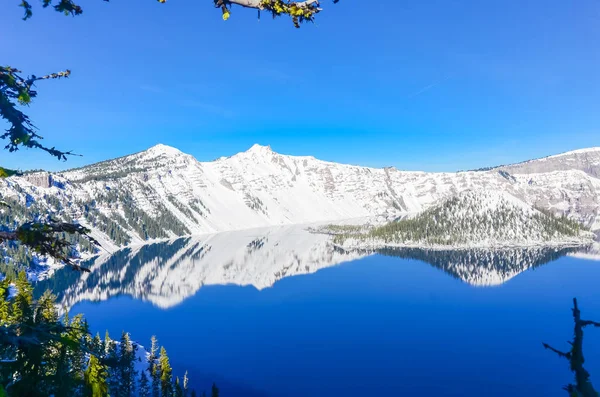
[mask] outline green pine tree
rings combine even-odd
[[[214,382],[212,386],[211,397],[219,397],[219,390]]]
[[[12,322],[16,324],[31,324],[33,320],[33,308],[32,310],[33,297],[32,288],[27,279],[25,271],[21,271],[18,275],[15,285],[17,290],[17,295],[13,298],[12,309]]]
[[[94,337],[91,343],[91,349],[93,353],[100,357],[103,357],[105,353],[105,348],[104,343],[101,338],[99,333],[97,333]]]
[[[29,396],[43,396],[45,389],[41,383],[43,375],[42,365],[44,361],[44,357],[45,349],[40,342],[37,344],[27,344],[17,347],[13,367],[19,376],[14,383],[9,391],[11,394]],[[16,326],[16,336],[25,339],[32,338],[36,338],[34,327],[34,311],[32,289],[25,272],[21,271],[18,275],[17,279],[15,283],[17,291],[12,303],[12,314],[10,323]]]
[[[138,396],[141,397],[150,397],[150,386],[148,378],[146,374],[146,371],[142,371],[140,377],[139,388],[139,392]]]
[[[150,354],[148,355],[148,359],[149,369],[152,381],[152,397],[161,397],[161,375],[160,366],[158,360],[158,342],[156,336],[151,336],[151,343]]]
[[[160,352],[159,361],[160,371],[161,389],[162,397],[173,397],[172,371],[165,347],[161,347]]]
[[[100,362],[96,356],[90,354],[90,357],[87,368],[84,375],[84,381],[85,385],[84,392],[84,397],[108,397],[108,382],[107,384],[108,373],[107,368],[102,364]]]
[[[5,277],[0,283],[0,325],[7,324],[10,320],[10,303],[8,298],[9,296],[10,280]]]
[[[183,397],[183,389],[178,376],[176,378],[174,389],[174,397]]]
[[[109,392],[112,397],[119,397],[120,376],[119,365],[119,359],[117,351],[116,343],[110,338],[108,331],[106,331],[104,344],[105,346],[105,360],[108,365],[108,378]]]
[[[136,351],[137,347],[131,341],[128,333],[124,332],[123,331],[120,343],[119,356],[119,364],[118,364],[120,376],[120,386],[118,394],[121,396],[126,397],[133,395],[135,388],[136,378],[135,363]]]
[[[58,322],[58,314],[55,307],[56,300],[56,296],[52,294],[50,290],[46,290],[40,298],[37,303],[35,314],[35,319],[37,323],[47,323],[49,324]]]

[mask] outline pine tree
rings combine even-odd
[[[212,386],[211,397],[219,397],[219,390],[214,382]]]
[[[84,375],[84,380],[85,384],[84,393],[85,397],[104,397],[108,396],[108,383],[107,385],[108,372],[105,366],[101,364],[97,357],[93,355],[90,355],[89,363]]]
[[[139,391],[139,397],[150,397],[150,386],[148,378],[146,374],[146,371],[142,371],[140,376]]]
[[[117,353],[116,344],[110,337],[108,331],[106,331],[105,338],[105,360],[108,364],[108,378],[109,390],[111,397],[119,397],[120,376],[119,365],[119,358]]]
[[[72,396],[75,389],[84,384],[85,376],[84,372],[88,361],[85,353],[82,348],[86,336],[89,332],[89,328],[87,323],[80,314],[73,317],[69,323],[64,323],[69,327],[61,336],[63,340],[60,347],[60,353],[58,357],[56,376],[56,392],[54,393],[57,397],[68,396]]]
[[[160,367],[160,371],[161,389],[162,397],[173,397],[172,373],[172,369],[170,365],[166,350],[163,345],[160,350],[159,363]]]
[[[183,395],[184,397],[188,397],[189,388],[188,390],[189,383],[188,372],[189,371],[186,371],[183,378]]]
[[[179,377],[177,376],[176,378],[174,390],[174,397],[183,397],[183,390],[180,381]]]
[[[0,325],[5,324],[9,322],[10,310],[9,293],[10,283],[9,279],[5,277],[0,283]]]
[[[191,393],[191,397],[197,397],[196,391],[194,390],[192,390]]]
[[[42,364],[44,360],[44,356],[45,348],[40,344],[28,344],[17,347],[15,357],[16,361],[13,365],[17,370],[20,376],[12,387],[16,395],[24,395],[39,396],[43,395],[44,386],[40,384],[42,376]],[[32,288],[27,279],[26,273],[22,270],[18,275],[16,282],[17,293],[12,302],[12,314],[10,322],[17,326],[16,336],[23,338],[34,338],[33,331],[34,327],[33,304]]]
[[[56,378],[54,394],[58,394],[57,391],[62,390],[68,389],[70,384],[69,371],[70,366],[69,359],[69,348],[68,344],[64,343],[60,343],[57,347],[57,353],[53,358],[52,356],[52,361]]]
[[[112,343],[112,339],[110,337],[108,330],[105,331],[104,344],[104,356],[107,357],[109,356],[109,351]]]
[[[91,348],[92,352],[100,357],[103,357],[105,353],[105,348],[104,343],[100,337],[100,333],[97,333],[94,337],[91,344]]]
[[[160,397],[161,391],[161,374],[160,367],[158,361],[158,342],[156,336],[151,336],[151,346],[150,353],[148,359],[149,369],[152,381],[152,397]]]
[[[17,293],[13,300],[12,309],[12,322],[16,324],[27,324],[31,325],[33,318],[33,312],[32,307],[33,299],[32,288],[27,279],[25,271],[21,271],[18,275],[18,277],[15,283],[17,289]]]
[[[52,294],[49,290],[46,290],[40,298],[37,303],[35,318],[36,323],[47,323],[49,324],[58,322],[58,314],[55,308],[56,296]]]
[[[137,347],[131,341],[128,333],[124,332],[123,331],[120,343],[119,360],[120,383],[119,394],[124,397],[133,395],[135,388],[136,372],[134,367]]]

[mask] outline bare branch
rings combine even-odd
[[[594,326],[595,327],[600,327],[600,322],[598,322],[587,320],[581,320],[581,324],[583,328],[584,327],[590,325]]]
[[[596,327],[600,326],[600,323],[585,320],[581,320],[577,299],[573,299],[573,307],[572,311],[574,322],[574,336],[573,341],[569,342],[572,347],[569,353],[562,352],[544,343],[544,348],[551,350],[560,356],[569,360],[571,370],[575,376],[575,384],[570,384],[563,388],[568,392],[570,396],[591,397],[598,397],[598,394],[594,388],[590,380],[590,373],[584,368],[583,341],[583,328],[587,325],[592,325]]]
[[[560,351],[545,343],[543,343],[544,348],[550,350],[554,352],[561,357],[568,359],[571,359],[571,353],[567,353]]]

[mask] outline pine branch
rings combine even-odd
[[[65,78],[69,78],[71,71],[67,70],[38,77],[34,75],[25,78],[20,75],[21,71],[15,68],[8,66],[0,66],[0,117],[8,121],[9,127],[3,135],[0,135],[0,139],[8,139],[9,143],[4,147],[10,152],[14,152],[18,150],[20,146],[40,149],[61,160],[66,160],[68,155],[75,155],[70,151],[65,152],[59,150],[54,147],[48,147],[39,143],[43,137],[36,133],[37,129],[28,116],[17,108],[17,104],[24,106],[29,105],[33,98],[37,97],[37,93],[33,88],[35,82],[42,80]]]
[[[75,270],[89,272],[89,269],[82,267],[76,263],[70,255],[72,244],[65,239],[57,235],[61,233],[74,234],[80,235],[89,241],[93,245],[99,246],[99,242],[89,235],[90,230],[81,225],[55,221],[51,219],[47,223],[29,222],[21,225],[16,231],[0,232],[0,242],[7,241],[17,241],[29,247],[34,251],[43,256],[49,256],[69,266]]]

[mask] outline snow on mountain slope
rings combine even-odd
[[[558,218],[551,214],[539,210],[506,192],[479,189],[461,192],[422,212],[415,216],[393,222],[366,231],[351,229],[345,232],[343,227],[334,241],[347,249],[354,247],[445,247],[460,248],[483,247],[487,248],[553,245],[586,245],[591,244],[595,235],[588,231],[582,229],[580,224],[566,218]]]
[[[504,191],[530,204],[564,214],[596,229],[600,229],[600,184],[595,167],[598,150],[592,149],[487,171],[448,173],[403,172],[393,168],[379,169],[340,164],[318,160],[313,157],[281,155],[264,146],[255,145],[247,151],[211,162],[202,162],[172,147],[157,145],[143,152],[52,175],[41,174],[0,180],[0,195],[41,214],[50,213],[59,218],[76,219],[92,228],[94,235],[110,247],[123,246],[153,239],[269,226],[340,220],[350,218],[368,218],[391,219],[404,214],[419,212],[461,191],[476,189]]]
[[[563,153],[560,154],[507,166],[499,167],[513,174],[521,174],[544,173],[556,171],[580,170],[596,178],[600,178],[600,147],[581,149]]]

